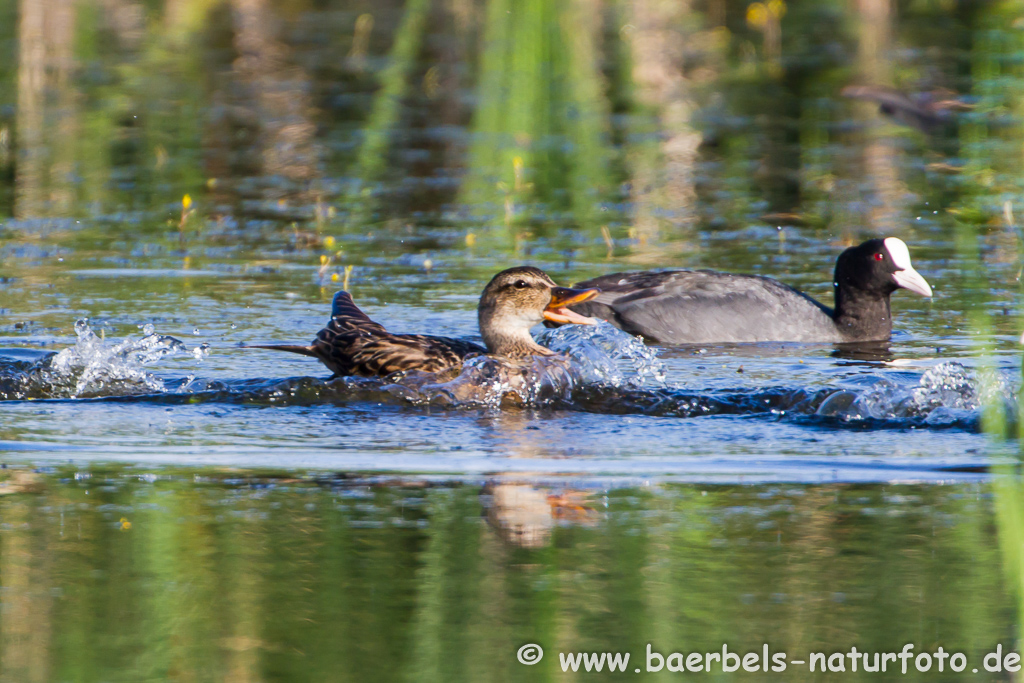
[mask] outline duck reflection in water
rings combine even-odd
[[[480,496],[488,524],[495,530],[502,541],[509,545],[530,549],[542,548],[548,544],[555,527],[571,525],[594,526],[600,519],[600,512],[593,504],[590,491],[561,487],[544,486],[541,482],[551,476],[550,472],[516,470],[496,473],[483,489]],[[511,458],[527,463],[531,460],[564,457],[564,451],[554,453],[552,444],[562,442],[552,431],[558,428],[523,411],[504,411],[482,417],[480,422]]]
[[[489,483],[482,492],[487,521],[505,542],[515,546],[531,549],[543,548],[549,542],[553,529],[557,524],[591,526],[597,523],[600,513],[589,503],[589,493],[582,491],[544,488],[529,483],[500,481]]]

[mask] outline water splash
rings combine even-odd
[[[907,420],[937,425],[977,422],[982,406],[1002,403],[1008,406],[1015,401],[1012,389],[1004,376],[988,372],[973,371],[952,360],[936,366],[924,372],[916,386],[908,387],[887,378],[880,378],[864,391],[841,390],[831,394],[817,406],[814,414],[848,421],[881,420]],[[1008,408],[1008,414],[1015,414],[1015,410]]]
[[[382,388],[395,396],[400,396],[414,404],[450,407],[493,408],[519,406],[537,407],[562,403],[571,404],[573,392],[585,381],[570,359],[561,356],[537,357],[521,361],[514,361],[496,357],[482,356],[468,360],[458,375],[445,381],[439,381],[436,375],[417,373],[400,378],[396,384],[387,384]]]
[[[544,332],[537,337],[538,342],[559,353],[552,357],[537,356],[518,361],[488,356],[469,359],[456,376],[442,376],[416,372],[396,374],[382,380],[348,378],[337,380],[349,388],[365,391],[374,387],[391,398],[417,405],[466,408],[535,407],[572,407],[578,397],[592,391],[665,386],[664,369],[656,354],[638,339],[604,322],[593,326],[568,326]]]
[[[570,326],[544,332],[537,339],[560,354],[517,361],[485,356],[467,361],[460,372],[445,375],[411,372],[380,378],[204,379],[193,373],[169,386],[146,368],[173,354],[189,354],[199,362],[210,353],[207,343],[191,349],[174,337],[157,334],[152,325],[144,325],[142,339],[128,338],[115,343],[99,339],[84,320],[76,323],[77,343],[36,363],[0,359],[0,400],[47,398],[104,398],[175,403],[214,402],[295,405],[370,403],[399,406],[432,406],[461,409],[525,407],[684,418],[715,415],[764,416],[821,425],[858,428],[921,427],[980,429],[981,411],[994,404],[1012,419],[1016,414],[1016,384],[1005,374],[972,370],[952,361],[930,368],[912,383],[904,373],[860,374],[840,386],[797,387],[775,386],[729,390],[693,390],[666,382],[664,369],[654,350],[610,325]]]
[[[653,349],[645,345],[642,340],[618,329],[604,320],[594,325],[566,325],[558,328],[546,330],[537,336],[538,343],[573,359],[581,377],[589,384],[619,388],[662,387],[666,385],[666,374],[664,366]]]
[[[17,371],[5,373],[0,384],[0,397],[8,399],[43,398],[76,398],[129,395],[166,392],[167,388],[161,379],[146,370],[146,366],[152,365],[166,357],[181,353],[190,353],[188,348],[182,341],[170,336],[157,334],[152,324],[143,325],[143,336],[140,340],[130,336],[116,343],[107,342],[94,334],[86,319],[75,322],[76,344],[31,365],[12,368]],[[207,343],[191,351],[196,360],[204,358],[210,351]]]
[[[975,431],[981,429],[981,410],[991,405],[1002,406],[1002,414],[1012,419],[1016,414],[1016,400],[1011,381],[1004,375],[970,370],[955,362],[948,362],[930,369],[921,376],[916,384],[901,383],[884,376],[871,377],[867,388],[803,387],[770,386],[752,389],[697,391],[674,386],[631,388],[590,387],[574,395],[573,409],[604,414],[639,414],[652,416],[688,418],[706,416],[761,416],[833,427],[869,428],[913,428],[918,427],[959,428]]]
[[[480,407],[493,408],[516,406],[542,407],[553,406],[572,407],[577,397],[591,391],[665,386],[664,368],[654,352],[639,340],[602,321],[592,326],[571,325],[544,331],[536,340],[559,355],[549,357],[537,356],[521,361],[492,357],[477,357],[466,362],[458,376],[439,383],[434,375],[407,375],[384,387],[391,395],[403,397],[411,403],[455,407]]]

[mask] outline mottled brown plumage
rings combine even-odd
[[[540,269],[529,267],[518,267],[503,271],[494,277],[484,290],[478,308],[479,325],[487,348],[474,343],[452,338],[423,335],[392,334],[358,308],[347,291],[337,292],[333,302],[331,319],[310,345],[259,345],[254,348],[288,351],[317,358],[338,376],[384,376],[403,371],[443,372],[459,370],[465,360],[488,353],[509,358],[520,358],[536,355],[552,355],[551,351],[535,343],[529,333],[530,328],[546,319],[561,322],[588,324],[594,321],[569,311],[568,304],[585,301],[597,295],[598,290],[572,290],[559,287]]]

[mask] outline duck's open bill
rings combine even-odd
[[[595,288],[581,290],[559,287],[554,287],[552,291],[552,299],[544,311],[543,315],[546,320],[562,324],[596,324],[596,320],[579,314],[566,308],[571,305],[584,302],[595,298],[602,290]]]

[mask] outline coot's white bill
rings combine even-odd
[[[893,277],[899,287],[903,288],[926,297],[932,297],[932,290],[929,284],[912,266],[908,247],[900,238],[889,237],[884,240],[884,244],[895,266],[900,269],[893,273]]]

